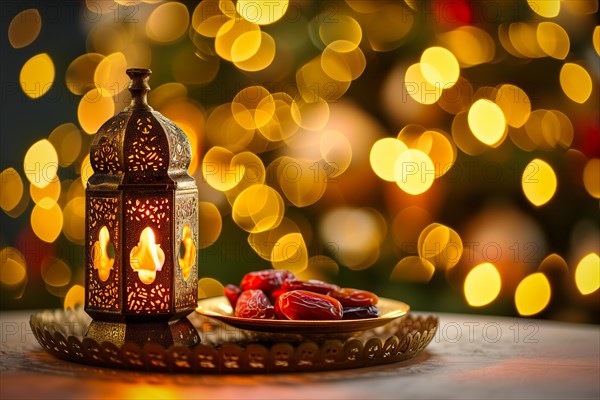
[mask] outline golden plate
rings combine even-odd
[[[239,329],[262,332],[298,334],[327,334],[361,332],[384,325],[406,315],[410,309],[409,305],[403,302],[380,297],[377,305],[381,311],[381,315],[376,318],[371,318],[351,320],[290,320],[256,319],[243,318],[233,316],[233,310],[226,296],[218,296],[198,301],[196,312],[204,316],[213,318]]]

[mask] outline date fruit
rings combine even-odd
[[[328,295],[336,299],[345,307],[356,307],[376,305],[378,301],[378,297],[374,293],[367,291],[356,289],[346,288],[342,288],[342,289],[329,292]]]
[[[279,297],[275,309],[278,318],[282,319],[297,320],[340,320],[343,315],[343,308],[339,301],[329,296],[303,290],[294,290],[283,293]]]
[[[243,278],[239,286],[231,284],[226,285],[224,289],[225,294],[235,311],[236,317],[259,319],[304,320],[349,320],[371,318],[376,318],[380,316],[380,310],[376,305],[379,299],[377,295],[368,291],[350,288],[343,288],[334,284],[318,280],[299,280],[289,271],[284,270],[266,269],[247,273]]]
[[[253,289],[255,290],[247,290],[242,292],[239,297],[235,309],[235,313],[236,317],[258,319],[270,319],[274,318],[274,308],[270,302],[266,294],[261,290]]]
[[[227,298],[232,306],[235,310],[236,304],[241,293],[241,289],[233,284],[229,284],[224,287],[224,293]]]
[[[310,280],[306,281],[296,280],[290,280],[283,282],[281,287],[283,291],[302,290],[323,294],[327,294],[331,291],[341,290],[339,286],[318,280]]]
[[[343,307],[343,318],[341,319],[348,320],[358,319],[373,318],[377,318],[380,314],[380,309],[376,306],[367,306],[363,307]]]
[[[279,296],[287,291],[285,290],[281,289],[277,289],[272,292],[271,291],[270,297],[271,303],[275,305]]]
[[[240,285],[242,290],[260,289],[266,292],[271,292],[280,288],[281,285],[286,281],[295,279],[294,275],[290,272],[286,270],[263,270],[247,273],[243,278]]]

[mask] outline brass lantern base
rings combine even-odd
[[[187,318],[183,318],[175,321],[166,321],[146,323],[144,322],[109,322],[92,320],[84,337],[94,340],[99,343],[105,342],[109,342],[119,347],[126,343],[134,343],[140,346],[150,343],[158,344],[166,348],[175,345],[188,347],[192,347],[200,343],[200,338],[197,331]]]

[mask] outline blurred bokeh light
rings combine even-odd
[[[267,268],[289,269],[303,279],[326,279],[348,287],[359,287],[409,302],[414,309],[530,316],[600,323],[600,112],[600,27],[597,22],[598,1],[516,0],[479,2],[370,0],[203,0],[88,0],[79,3],[13,2],[2,5],[3,42],[0,196],[0,289],[2,308],[76,307],[84,301],[85,186],[91,174],[89,147],[99,126],[129,104],[127,67],[152,67],[150,105],[180,126],[193,146],[189,170],[199,185],[199,297],[221,295],[225,284],[238,281],[248,271]]]

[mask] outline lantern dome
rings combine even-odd
[[[94,173],[88,181],[91,186],[110,183],[117,184],[164,184],[177,186],[192,179],[187,172],[191,159],[191,147],[186,135],[178,126],[148,105],[147,94],[150,90],[148,80],[152,72],[148,69],[127,69],[131,82],[129,88],[132,98],[131,105],[104,123],[95,135],[90,152],[90,162]]]

